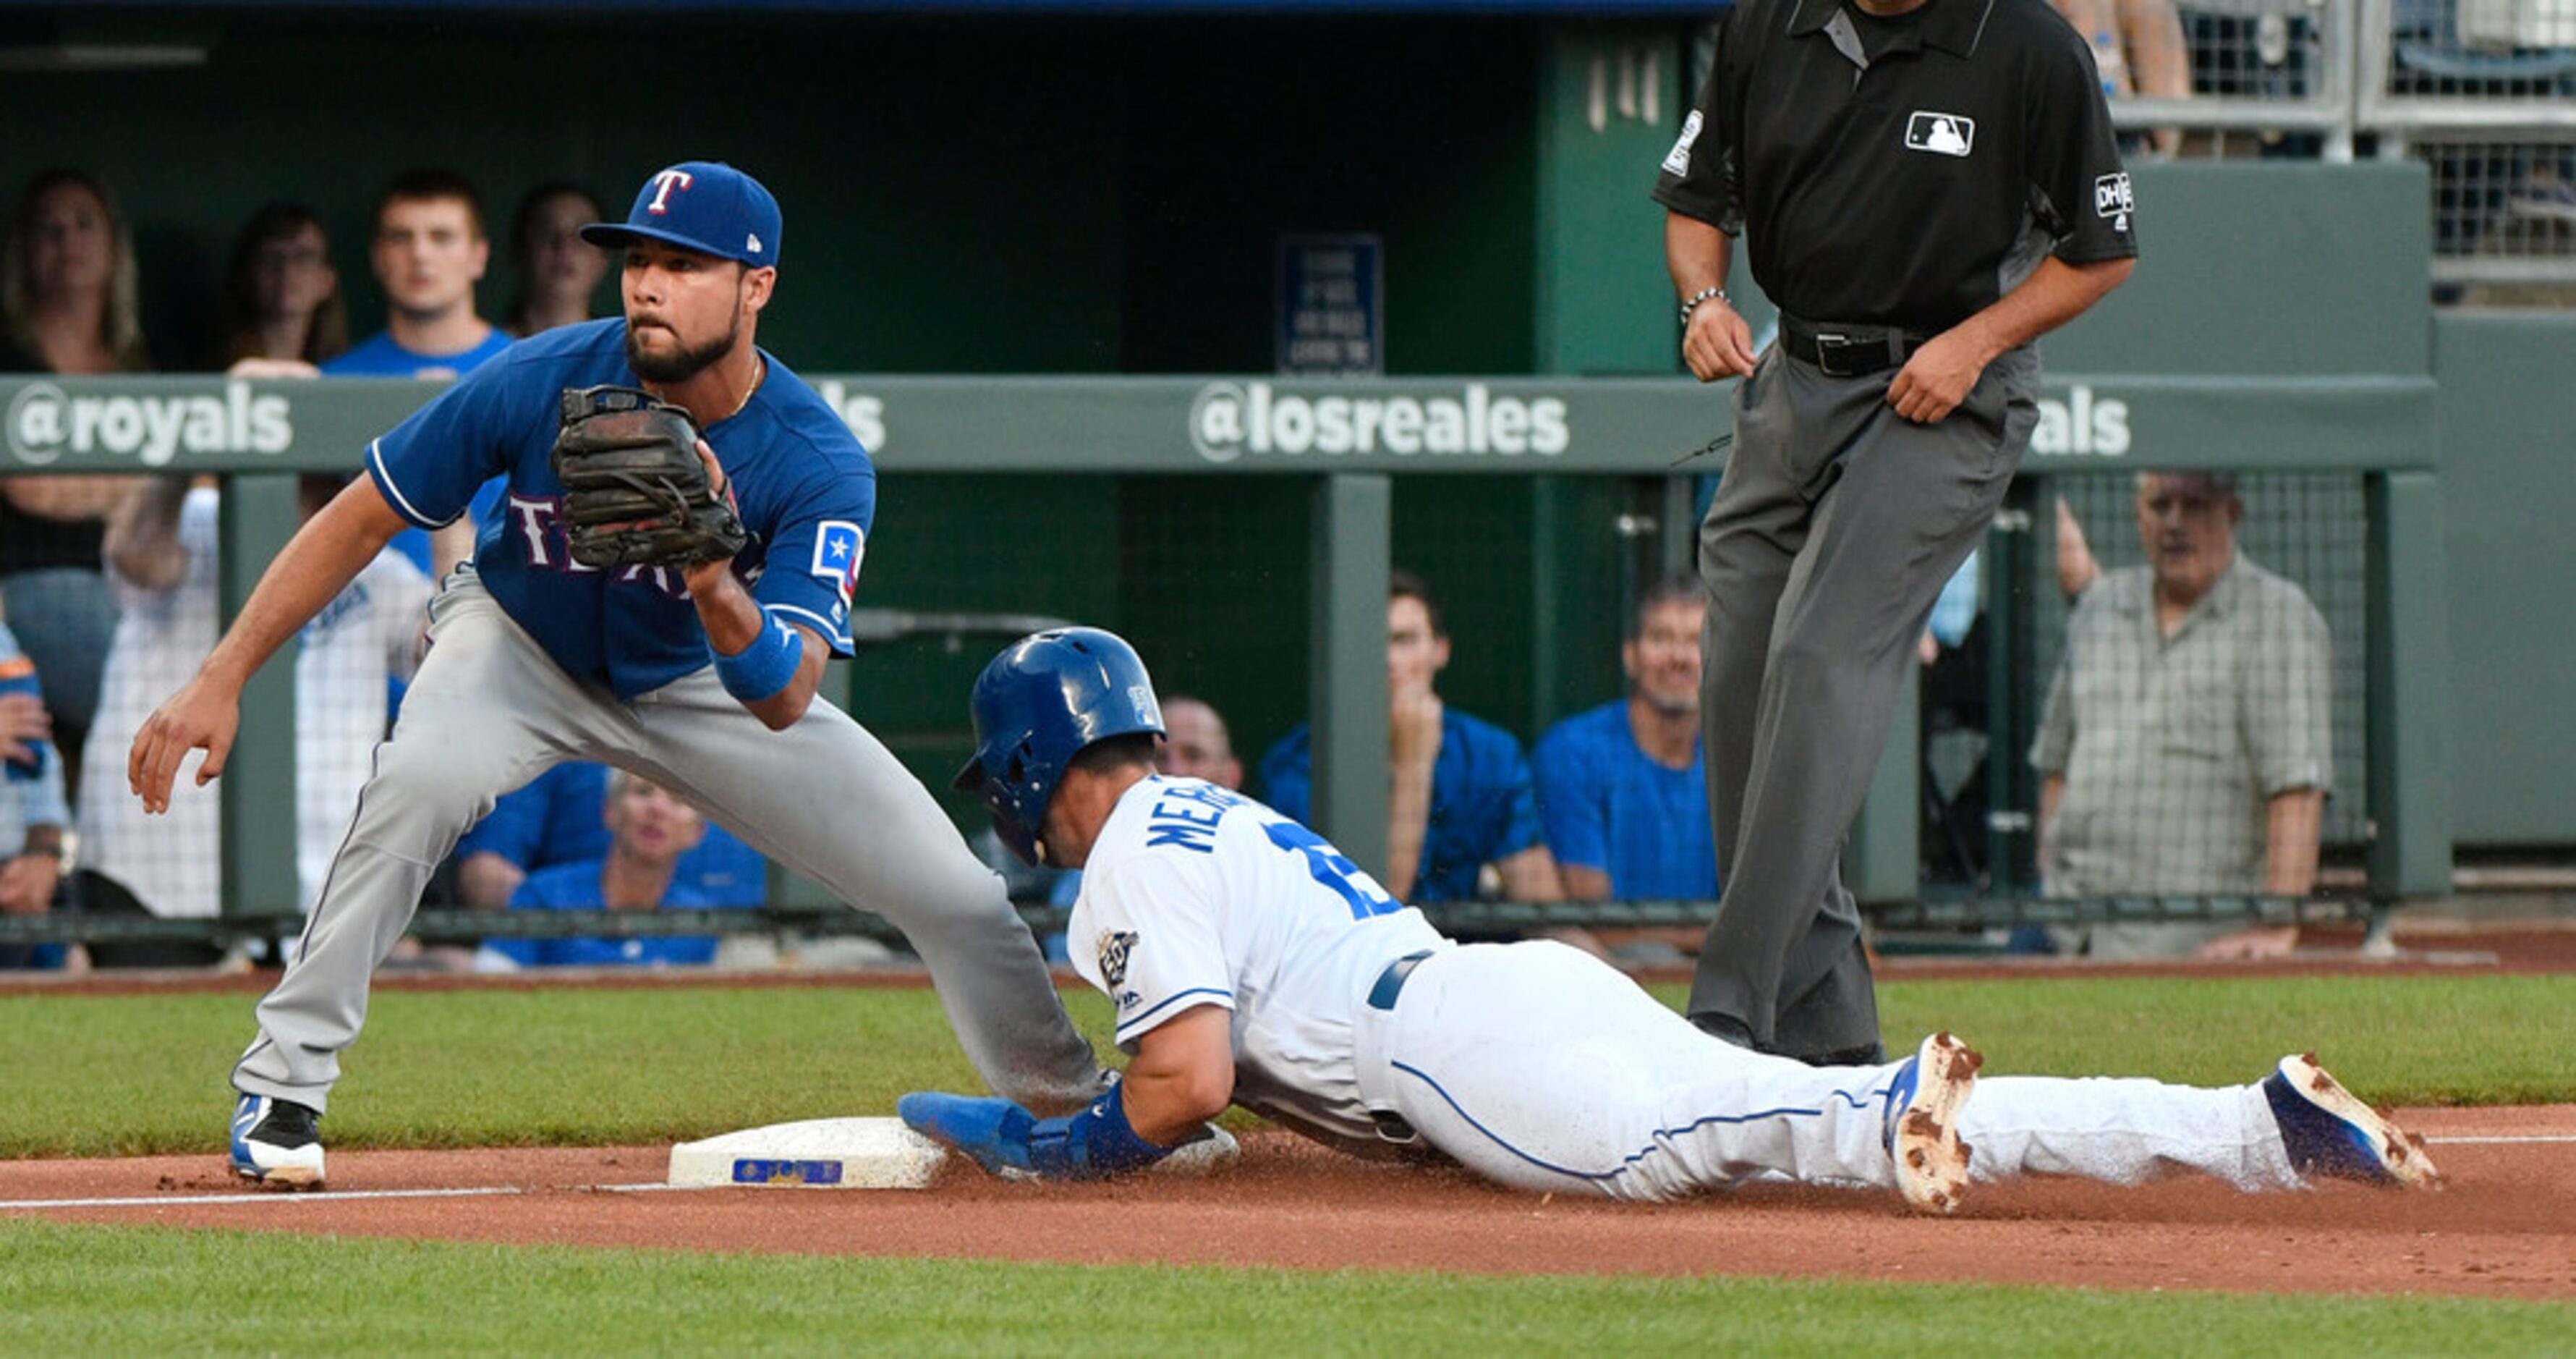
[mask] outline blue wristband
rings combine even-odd
[[[759,702],[782,692],[796,676],[804,655],[801,639],[788,624],[769,616],[759,637],[739,653],[715,656],[715,670],[726,691],[741,702]]]
[[[1032,1128],[1028,1150],[1030,1167],[1051,1178],[1094,1178],[1145,1167],[1169,1155],[1173,1148],[1156,1145],[1138,1136],[1123,1107],[1123,1081],[1082,1111],[1067,1118],[1042,1120]]]

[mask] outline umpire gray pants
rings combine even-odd
[[[1072,1027],[1035,941],[1008,901],[1000,877],[978,861],[923,785],[849,715],[819,700],[787,730],[774,732],[729,696],[709,668],[625,703],[568,677],[466,570],[453,577],[431,604],[432,642],[329,871],[294,960],[256,1010],[260,1032],[232,1074],[236,1088],[325,1109],[345,1050],[365,1023],[371,975],[404,933],[430,874],[497,798],[562,760],[598,760],[642,775],[669,789],[764,853],[822,883],[847,902],[893,921],[924,960],[965,1051],[993,1091],[1041,1111],[1068,1109],[1097,1095],[1101,1070],[1087,1041]],[[846,1046],[847,1036],[814,1035],[819,1048]]]
[[[1811,1060],[1879,1044],[1872,979],[1854,901],[1840,879],[1839,858],[1892,724],[1894,703],[1937,594],[1989,526],[2037,419],[2038,357],[2027,345],[1996,359],[1955,412],[1928,427],[1901,419],[1883,399],[1896,369],[1859,377],[1834,377],[1772,346],[1738,388],[1733,452],[1700,530],[1700,570],[1710,596],[1703,645],[1702,738],[1723,895],[1699,957],[1688,1013],[1740,1031],[1759,1049]]]

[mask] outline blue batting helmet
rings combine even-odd
[[[1165,733],[1159,705],[1143,662],[1128,642],[1100,628],[1076,627],[1035,633],[1006,648],[987,665],[974,687],[970,707],[979,746],[951,785],[957,790],[979,793],[1003,842],[1024,862],[1040,863],[1037,846],[1048,807],[1073,759],[1086,747],[1103,739],[1140,732]]]

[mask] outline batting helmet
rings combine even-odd
[[[1165,728],[1149,676],[1138,654],[1122,639],[1101,629],[1078,627],[1035,633],[1006,648],[985,667],[969,702],[979,746],[951,786],[980,795],[1003,842],[1022,860],[1034,864],[1048,806],[1073,759],[1087,746],[1112,737],[1141,732],[1162,735]]]

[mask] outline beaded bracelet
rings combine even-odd
[[[1721,287],[1711,286],[1702,289],[1690,296],[1680,307],[1679,316],[1682,325],[1687,326],[1695,309],[1705,302],[1711,300],[1728,301],[1727,295]]]

